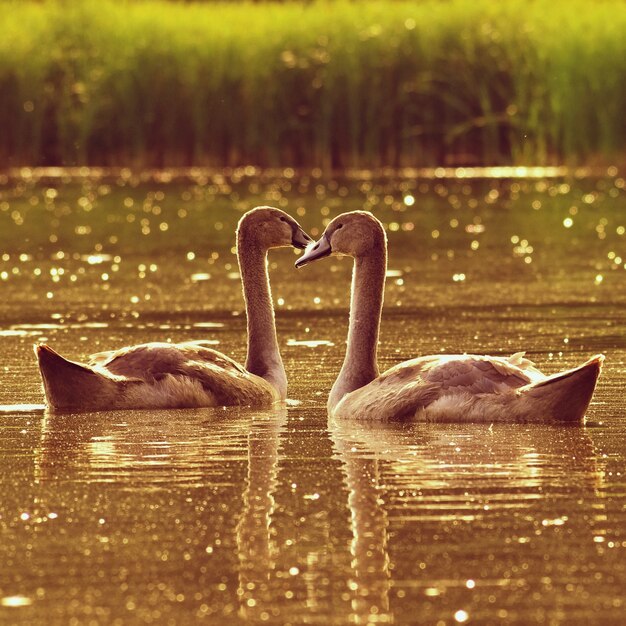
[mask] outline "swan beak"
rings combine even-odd
[[[304,254],[298,258],[295,264],[296,268],[299,268],[313,261],[330,255],[332,251],[330,243],[324,234],[316,243],[315,243],[307,248]]]
[[[313,239],[308,235],[299,227],[294,230],[292,238],[292,246],[298,249],[305,249],[309,244],[313,242]]]

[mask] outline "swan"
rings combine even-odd
[[[579,367],[549,376],[542,374],[522,352],[509,357],[481,356],[470,354],[425,356],[401,363],[379,375],[376,356],[387,262],[387,242],[383,226],[371,213],[360,211],[341,214],[330,222],[319,240],[310,246],[296,262],[296,268],[331,254],[349,255],[354,258],[351,302],[346,355],[340,372],[329,394],[328,411],[331,417],[369,419],[412,419],[420,421],[486,422],[511,421],[522,422],[581,421],[592,397],[604,358],[598,354]]]
[[[182,408],[239,405],[266,407],[286,399],[287,380],[278,345],[267,267],[267,255],[270,248],[293,246],[302,250],[312,240],[292,217],[277,208],[258,207],[242,215],[237,228],[237,252],[247,316],[247,358],[245,368],[229,357],[208,347],[204,341],[193,341],[175,344],[156,342],[137,345],[92,355],[86,364],[67,360],[44,343],[35,346],[47,407],[52,410],[101,410],[155,408]]]

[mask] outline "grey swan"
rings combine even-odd
[[[387,263],[387,241],[383,225],[369,212],[355,211],[340,215],[330,222],[319,240],[310,246],[296,262],[296,268],[331,254],[349,255],[354,258],[349,326],[345,361],[328,397],[328,411],[331,417],[380,420],[405,419],[420,421],[483,422],[582,422],[595,388],[605,356],[597,354],[579,367],[549,376],[542,374],[521,352],[509,357],[482,356],[470,354],[424,356],[401,363],[380,374],[377,363],[377,347]]]
[[[47,407],[52,410],[78,410],[85,411],[152,408],[183,408],[237,405],[267,407],[286,399],[287,380],[278,345],[267,265],[267,253],[272,248],[292,246],[302,250],[312,240],[292,217],[277,208],[258,207],[242,215],[237,228],[237,252],[247,316],[247,358],[245,367],[223,354],[210,348],[202,340],[179,343],[151,342],[92,355],[85,364],[67,360],[44,343],[35,346]]]

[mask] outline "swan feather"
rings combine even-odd
[[[278,392],[267,380],[247,371],[229,357],[195,342],[173,344],[155,343],[143,344],[96,355],[87,365],[69,361],[45,345],[38,346],[37,351],[49,403],[53,408],[74,408],[78,409],[183,408],[239,405],[270,406],[281,399]],[[77,388],[84,392],[76,394]]]
[[[89,364],[97,371],[128,379],[140,380],[149,386],[149,394],[145,386],[127,392],[129,405],[137,403],[135,396],[144,395],[145,402],[153,406],[212,406],[258,404],[266,405],[278,400],[272,388],[265,380],[248,372],[234,360],[207,346],[205,342],[197,341],[175,344],[155,342],[126,347],[115,351],[99,353],[89,358]]]
[[[541,421],[544,415],[554,415],[553,399],[563,394],[563,386],[559,393],[542,393],[541,389],[577,375],[581,381],[577,386],[582,390],[593,378],[592,391],[599,370],[585,374],[585,368],[592,363],[602,363],[601,358],[595,357],[581,367],[548,377],[540,373],[528,359],[523,359],[519,353],[510,358],[473,355],[436,355],[417,358],[394,366],[368,384],[345,395],[332,412],[335,417],[384,420],[397,419],[411,419],[419,421],[466,421],[483,422],[502,421],[504,415],[508,415],[508,421]]]

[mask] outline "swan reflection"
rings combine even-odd
[[[237,550],[239,558],[239,582],[238,595],[241,602],[239,614],[244,620],[260,619],[271,610],[273,595],[270,588],[270,577],[275,568],[275,558],[278,548],[273,544],[270,526],[275,506],[274,493],[277,487],[280,440],[287,421],[287,410],[274,412],[271,419],[258,419],[253,422],[247,437],[248,467],[243,494],[243,509],[236,527]]]
[[[567,543],[592,542],[602,520],[602,488],[604,475],[587,430],[580,427],[463,425],[378,423],[331,419],[328,423],[336,457],[341,461],[349,495],[348,499],[352,528],[352,619],[357,623],[394,622],[394,600],[404,598],[420,604],[420,615],[436,618],[465,610],[471,603],[473,593],[484,588],[527,589],[537,586],[553,543],[565,535]],[[589,500],[593,500],[594,519],[588,519]]]
[[[36,480],[42,482],[62,477],[66,474],[91,482],[125,482],[128,489],[154,488],[174,484],[190,486],[208,482],[216,470],[215,462],[225,457],[230,461],[241,458],[245,452],[242,448],[251,423],[256,415],[273,414],[277,412],[230,409],[218,412],[211,409],[198,409],[181,411],[129,411],[68,414],[45,413],[42,427],[41,444],[36,460]]]
[[[274,410],[228,409],[218,412],[204,409],[183,411],[127,411],[116,413],[44,414],[40,446],[35,458],[35,479],[38,508],[54,504],[54,509],[89,520],[98,508],[98,503],[109,491],[127,493],[119,501],[117,518],[103,520],[103,530],[108,540],[121,534],[125,547],[137,528],[150,528],[152,540],[135,548],[162,556],[168,553],[165,547],[175,542],[189,557],[180,573],[182,594],[186,576],[210,592],[218,581],[228,581],[220,596],[224,613],[236,612],[247,620],[260,620],[273,610],[274,594],[270,588],[278,549],[272,542],[271,527],[280,454],[280,442],[287,418],[287,408]],[[90,495],[91,503],[75,500],[85,493]],[[186,536],[183,524],[192,525]]]

